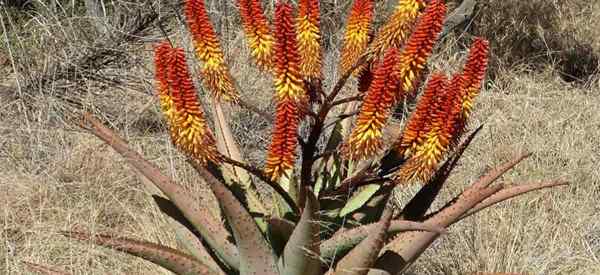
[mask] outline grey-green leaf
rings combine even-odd
[[[366,275],[375,262],[379,253],[383,246],[387,238],[387,234],[392,216],[392,210],[388,209],[384,211],[383,216],[379,222],[375,224],[369,235],[355,247],[345,256],[338,262],[334,275]]]
[[[105,235],[93,234],[71,231],[60,232],[67,237],[83,241],[88,241],[103,246],[107,247],[133,255],[154,263],[177,274],[194,275],[213,275],[217,273],[191,256],[171,248],[162,245],[141,241],[125,238],[116,237]]]
[[[284,249],[283,257],[279,259],[284,270],[282,274],[291,275],[319,275],[321,263],[319,259],[319,247],[320,243],[319,232],[320,227],[318,223],[319,219],[318,214],[319,208],[318,201],[312,191],[307,191],[307,199],[304,211],[300,219]]]
[[[190,196],[188,191],[161,173],[159,169],[152,163],[145,159],[139,154],[131,149],[124,140],[111,130],[106,127],[99,121],[90,115],[86,115],[85,119],[91,126],[88,130],[108,144],[124,158],[127,163],[136,169],[153,183],[163,193],[170,199],[190,222],[206,241],[227,264],[235,269],[239,268],[239,261],[237,248],[227,240],[229,233],[220,221],[211,214],[207,207],[202,207],[194,198]]]
[[[90,115],[86,115],[85,120],[92,126],[88,130],[108,144],[116,151],[123,156],[126,161],[148,179],[177,206],[194,227],[203,237],[206,241],[225,262],[234,269],[238,269],[239,265],[239,261],[237,248],[227,240],[229,233],[223,226],[220,220],[214,217],[207,207],[202,207],[194,198],[190,196],[187,190],[162,174],[158,168],[129,147],[126,142],[113,131],[106,127],[99,121]]]
[[[254,220],[249,213],[224,184],[218,180],[203,167],[195,166],[196,169],[199,174],[208,184],[219,201],[225,215],[232,229],[235,240],[239,250],[240,262],[240,268],[239,270],[241,275],[251,274],[278,275],[275,259],[272,250],[267,243]]]

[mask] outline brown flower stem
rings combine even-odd
[[[331,103],[331,106],[334,107],[338,105],[339,105],[356,101],[359,101],[363,99],[363,95],[356,95],[358,96],[353,96],[345,98],[338,100],[335,101]]]
[[[276,191],[286,202],[290,207],[294,213],[299,215],[300,211],[296,204],[289,194],[277,183],[273,181],[267,176],[263,172],[262,170],[258,168],[253,166],[230,158],[225,156],[221,156],[224,163],[226,163],[243,169],[255,176],[264,182]]]

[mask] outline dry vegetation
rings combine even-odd
[[[211,200],[206,190],[196,184],[195,175],[170,143],[153,96],[149,43],[161,35],[154,21],[136,37],[115,43],[123,31],[131,31],[132,20],[115,15],[106,19],[115,30],[112,38],[97,34],[89,20],[66,7],[55,15],[38,7],[24,15],[12,8],[0,9],[3,27],[0,58],[0,165],[0,274],[28,274],[21,262],[51,263],[75,274],[169,274],[156,266],[91,245],[68,240],[55,232],[59,230],[79,228],[92,232],[120,232],[124,235],[176,246],[175,238],[162,230],[168,225],[158,212],[139,179],[109,147],[78,128],[73,109],[82,107],[100,114],[141,152],[174,178],[192,188],[201,199]],[[561,178],[572,182],[571,186],[533,194],[472,217],[455,227],[412,268],[414,274],[465,274],[475,271],[520,272],[527,274],[600,274],[600,171],[600,111],[600,88],[597,76],[591,76],[582,83],[567,83],[561,77],[559,61],[542,57],[534,63],[514,59],[511,37],[499,35],[497,22],[527,23],[526,30],[543,32],[572,30],[570,35],[600,53],[600,4],[595,1],[541,1],[555,9],[551,31],[522,18],[513,17],[495,22],[489,20],[507,15],[504,5],[491,2],[523,2],[512,1],[487,1],[475,31],[489,38],[499,62],[495,62],[496,77],[488,83],[477,103],[474,126],[483,122],[485,126],[452,178],[449,193],[455,193],[487,168],[504,161],[526,149],[535,154],[503,179],[507,183],[516,178],[534,181],[546,178]],[[220,29],[229,42],[225,46],[232,71],[245,89],[242,96],[266,109],[270,106],[272,90],[270,81],[255,77],[259,72],[250,65],[233,7],[213,0],[214,14],[221,18]],[[262,162],[269,127],[258,118],[245,111],[234,110],[234,130],[251,161]],[[458,56],[464,56],[460,38],[471,34],[460,32],[447,37],[434,60],[451,60],[447,63],[434,62],[433,66],[447,67],[459,64]],[[166,21],[162,25],[175,36],[186,36],[185,31],[170,7],[152,3]],[[102,58],[119,52],[119,57],[96,70],[78,62],[101,49],[110,49]],[[144,4],[122,3],[114,13],[134,12]],[[325,63],[330,68],[335,66],[338,50],[333,48]],[[410,187],[399,191],[397,199],[401,201],[416,189]],[[517,16],[535,16],[533,8]],[[335,41],[341,32],[330,33]],[[526,58],[531,52],[520,52]]]

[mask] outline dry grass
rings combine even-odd
[[[485,127],[462,161],[443,197],[454,195],[485,170],[525,150],[533,151],[534,155],[502,179],[506,183],[562,178],[573,182],[571,186],[533,194],[480,213],[451,228],[450,234],[437,242],[412,268],[413,274],[466,274],[474,271],[517,272],[528,274],[600,274],[600,211],[597,201],[600,196],[600,146],[597,139],[600,134],[600,87],[597,78],[582,86],[572,86],[563,82],[550,65],[535,73],[523,71],[516,67],[500,67],[501,75],[488,85],[478,101],[473,126],[485,122]],[[62,102],[50,96],[52,92],[34,94],[26,100],[13,93],[14,82],[11,89],[0,92],[0,274],[28,274],[21,261],[56,265],[75,274],[169,274],[154,265],[105,249],[66,239],[55,232],[76,227],[93,232],[112,232],[175,246],[175,238],[165,230],[169,225],[161,216],[136,176],[112,150],[93,137],[74,126],[75,120],[63,123]],[[187,185],[202,199],[211,201],[209,194],[196,180],[196,176],[170,144],[154,104],[148,63],[122,72],[138,78],[137,92],[127,89],[107,89],[90,80],[83,81],[87,109],[106,111],[110,123],[141,152],[176,180]],[[256,80],[257,71],[248,63],[241,33],[231,25],[227,35],[232,69],[249,101],[270,109],[271,84],[268,79]],[[262,163],[269,125],[247,112],[233,110],[234,130],[251,162]],[[561,24],[577,27],[579,37],[587,39],[600,52],[597,24],[600,20],[600,4],[590,5],[585,9],[591,17],[565,16]],[[449,39],[436,58],[435,67],[455,68],[465,52],[457,52],[458,47]],[[418,186],[413,186],[400,191],[396,199],[402,203]],[[4,66],[0,85],[9,85],[10,62]],[[139,58],[150,61],[148,53],[134,47]],[[334,54],[326,57],[327,68],[334,68]],[[38,51],[42,59],[48,54]]]

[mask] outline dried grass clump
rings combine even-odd
[[[539,70],[548,65],[555,65],[562,78],[569,82],[576,81],[585,83],[597,72],[600,59],[597,51],[594,51],[590,37],[581,36],[577,26],[573,26],[570,22],[589,16],[593,9],[588,7],[588,1],[553,1],[543,0],[521,1],[512,0],[504,1],[486,0],[479,3],[475,12],[474,22],[470,26],[472,33],[477,36],[494,37],[491,42],[492,53],[491,60],[491,68],[523,66],[533,70]],[[491,73],[493,77],[497,75],[497,71],[492,69]]]

